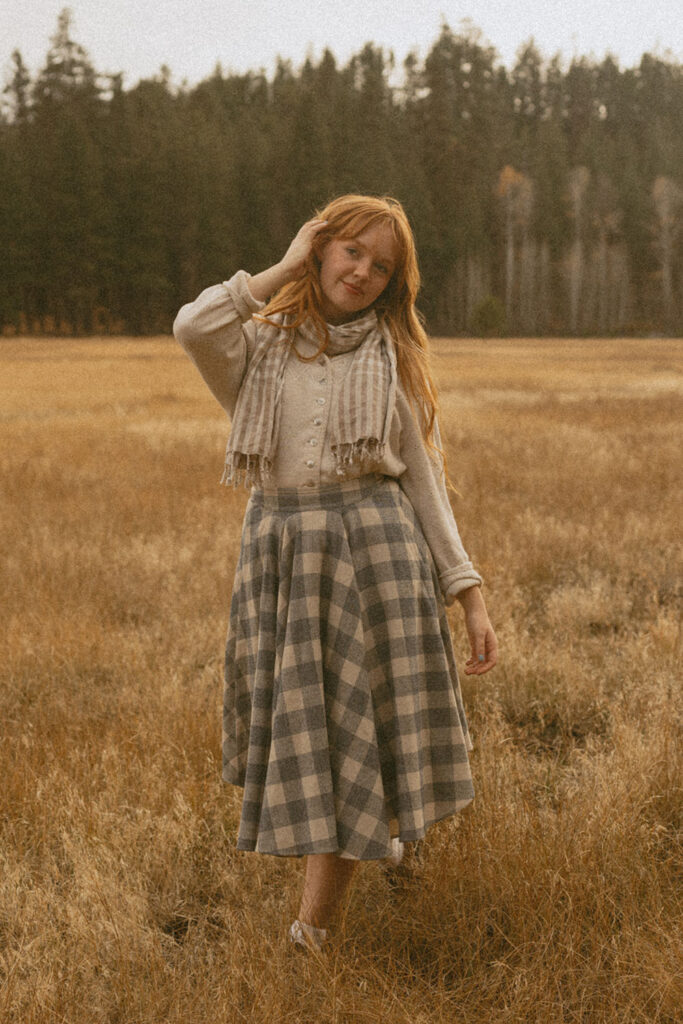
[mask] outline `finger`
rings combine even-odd
[[[483,674],[493,668],[497,662],[497,642],[494,633],[487,633],[485,644],[485,656],[484,660],[479,666],[479,674]]]
[[[471,656],[466,663],[465,671],[467,675],[476,674],[482,674],[493,668],[497,660],[497,643],[495,634],[489,629],[470,637]]]
[[[305,223],[292,243],[293,250],[305,260],[315,245],[317,236],[329,223],[325,220],[317,218]]]
[[[479,674],[481,670],[481,666],[486,662],[485,647],[485,633],[475,634],[470,636],[470,641],[471,655],[466,664],[465,670],[466,674]]]

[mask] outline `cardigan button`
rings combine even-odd
[[[310,459],[305,461],[306,466],[310,468],[313,468],[315,464],[314,460]]]
[[[321,405],[321,406],[325,404],[325,400],[326,401],[324,397],[318,397],[316,400],[317,404]]]
[[[314,417],[313,424],[319,427],[322,423],[322,419],[320,417],[316,417],[315,419]]]
[[[315,438],[311,438],[308,443],[312,446],[317,446],[318,442],[319,441]]]

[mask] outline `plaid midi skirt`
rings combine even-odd
[[[405,842],[420,839],[431,824],[460,810],[474,798],[467,751],[471,748],[444,603],[431,553],[414,511],[396,479],[375,474],[311,490],[304,488],[253,491],[247,505],[232,597],[226,651],[223,726],[223,780],[244,789],[237,849],[287,856],[334,852],[346,858],[365,860],[390,856],[393,835]]]

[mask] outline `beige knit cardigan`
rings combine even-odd
[[[482,582],[463,546],[449,502],[440,466],[425,444],[407,396],[400,384],[384,458],[372,471],[395,477],[413,506],[434,559],[444,600],[450,605],[460,591]],[[250,294],[248,273],[239,270],[230,280],[205,289],[194,302],[182,306],[174,322],[174,334],[227,414],[232,418],[240,387],[262,326],[251,317],[264,306]],[[324,355],[312,363],[303,363],[292,353],[285,367],[279,437],[273,465],[272,487],[301,487],[338,482],[329,434],[329,414],[354,354],[350,352],[329,358]],[[296,346],[301,355],[312,355],[315,351],[308,340],[297,334]],[[364,470],[354,466],[349,476],[360,475]],[[441,445],[437,422],[434,439]]]

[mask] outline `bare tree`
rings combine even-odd
[[[658,248],[661,260],[662,292],[665,319],[669,326],[673,324],[675,317],[675,300],[673,286],[673,257],[676,240],[680,226],[683,191],[674,180],[666,176],[658,176],[654,182],[652,194],[658,220]]]
[[[474,311],[491,292],[491,284],[488,269],[481,257],[477,256],[467,256],[467,280],[466,303],[466,323],[469,323]]]
[[[570,170],[568,180],[568,188],[574,226],[574,239],[570,250],[568,262],[569,272],[570,324],[571,332],[576,332],[579,324],[579,312],[584,271],[584,213],[585,199],[590,177],[590,170],[582,164]]]
[[[515,322],[517,311],[516,293],[517,289],[516,277],[516,238],[521,235],[521,284],[520,319],[525,327],[530,325],[524,322],[528,312],[529,296],[533,297],[535,271],[535,247],[530,242],[530,227],[534,196],[533,184],[531,179],[511,166],[507,164],[500,172],[497,189],[497,194],[503,205],[505,230],[505,306],[509,322]]]
[[[581,305],[583,312],[583,326],[603,333],[612,330],[619,325],[618,309],[620,305],[618,297],[621,287],[621,281],[624,265],[618,239],[623,215],[618,207],[618,193],[611,180],[601,172],[597,177],[591,203],[593,225],[596,237],[590,256],[590,272],[587,276]]]

